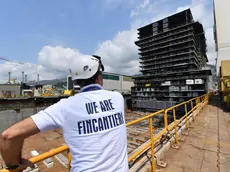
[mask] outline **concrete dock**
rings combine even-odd
[[[223,111],[219,103],[216,103],[214,99],[210,104],[206,106],[203,112],[196,117],[195,122],[191,126],[188,132],[188,136],[183,136],[185,140],[179,142],[179,146],[180,146],[178,150],[172,148],[167,152],[165,156],[164,161],[168,163],[167,168],[160,168],[161,172],[230,172],[230,113]]]

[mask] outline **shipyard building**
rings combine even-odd
[[[135,86],[133,80],[131,76],[124,75],[112,73],[107,72],[103,72],[102,74],[103,78],[103,88],[107,90],[113,91],[117,91],[124,94],[130,94],[131,92],[131,87]],[[67,77],[67,87],[70,91],[73,87],[73,83],[70,75],[68,76]],[[75,86],[79,89],[81,88],[79,86]]]
[[[138,39],[135,43],[139,48],[141,75],[134,77],[134,86],[132,89],[132,105],[134,109],[141,110],[148,110],[153,111],[167,108],[179,103],[206,93],[208,89],[207,83],[212,72],[206,66],[208,59],[206,55],[206,42],[205,35],[202,24],[194,21],[190,9],[188,9],[168,17],[145,26],[138,29]]]

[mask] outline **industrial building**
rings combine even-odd
[[[19,84],[0,84],[0,98],[12,98],[19,97],[21,94],[21,85]]]
[[[122,75],[118,74],[108,73],[104,72],[103,75],[103,87],[108,90],[114,90],[118,91],[122,93],[131,93],[131,87],[135,86],[134,85],[134,84],[133,80],[131,76]]]
[[[230,28],[230,23],[228,19],[227,19],[230,15],[230,11],[229,9],[230,5],[230,1],[228,0],[214,0],[214,36],[216,47],[217,54],[217,58],[216,65],[217,75],[219,75],[219,69],[222,60],[230,60],[230,55],[229,57],[230,51],[230,32],[229,34]]]
[[[112,90],[117,91],[121,93],[128,94],[126,93],[131,93],[131,87],[135,86],[134,85],[134,83],[132,77],[130,76],[105,72],[103,72],[103,88],[107,90]],[[68,77],[67,75],[67,89],[70,90],[73,88],[73,85],[70,74]],[[75,86],[75,88],[79,89],[79,86]]]
[[[158,109],[164,109],[197,96],[204,94],[208,89],[207,83],[211,74],[211,70],[205,67],[208,61],[206,54],[206,42],[205,35],[202,24],[194,21],[190,9],[188,9],[138,29],[139,40],[134,43],[139,47],[140,63],[141,71],[143,75],[133,77],[135,79],[134,83],[135,85],[132,89],[132,101],[134,109],[154,111]]]

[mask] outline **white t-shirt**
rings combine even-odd
[[[102,90],[83,92],[71,97],[64,99],[31,117],[41,132],[62,127],[64,138],[70,149],[72,157],[71,168],[71,172],[128,172],[127,140],[126,128],[124,114],[124,100],[122,95],[118,92],[108,91],[102,89]]]

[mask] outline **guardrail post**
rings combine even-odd
[[[178,146],[179,141],[178,143],[178,139],[177,126],[176,116],[175,107],[173,110],[174,123],[175,135],[175,142]]]
[[[70,150],[67,151],[68,165],[68,171],[70,172],[71,166],[71,162],[72,158],[71,155]]]
[[[188,119],[187,106],[187,101],[185,104],[185,108],[186,122],[186,128],[188,129],[189,128]]]
[[[154,156],[155,158],[154,147],[154,141],[153,130],[153,126],[152,117],[149,118],[149,124],[150,122],[149,126],[150,124],[149,128],[150,126],[150,134],[151,148],[151,158],[152,156],[151,168],[152,170],[150,171],[156,172],[156,168],[155,161]]]
[[[204,107],[204,99],[203,101],[204,96],[200,96],[202,97],[200,98],[201,100],[202,106],[201,109],[201,113],[203,111]]]
[[[206,96],[208,95],[204,95],[203,98],[203,111],[204,109],[206,104],[207,98]]]
[[[168,124],[167,115],[167,111],[165,109],[164,114],[164,125],[166,130],[168,130]]]
[[[191,109],[193,110],[194,106],[193,108],[193,99],[191,102]],[[192,116],[193,120],[194,122],[195,120],[195,116],[194,115]],[[193,113],[193,111],[191,112]]]

